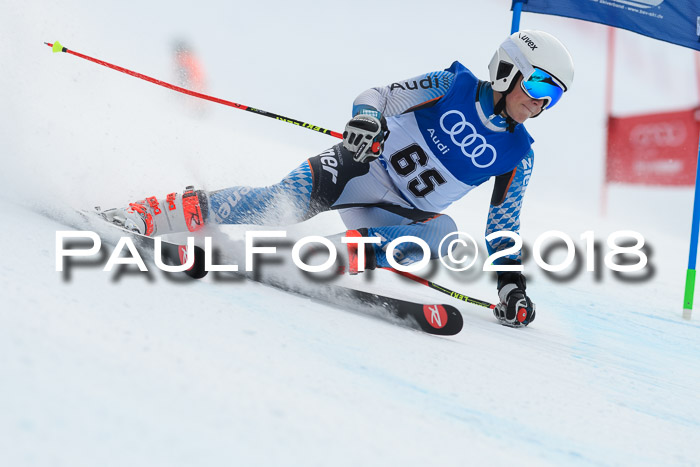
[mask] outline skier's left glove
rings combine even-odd
[[[521,273],[513,272],[507,272],[499,275],[498,282],[498,294],[501,302],[494,309],[494,314],[501,324],[512,327],[521,327],[526,326],[535,319],[535,305],[525,293],[526,286],[525,282],[525,278]]]
[[[359,114],[354,116],[347,124],[343,136],[343,146],[348,150],[353,153],[353,159],[357,162],[370,162],[374,160],[382,153],[385,139],[388,132],[386,120],[378,111],[374,111],[375,115],[369,114]]]

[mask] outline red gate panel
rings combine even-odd
[[[698,140],[700,132],[700,108],[683,111],[642,115],[621,118],[609,117],[608,132],[606,174],[606,181],[636,184],[690,186],[694,186],[698,152]]]

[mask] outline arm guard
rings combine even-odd
[[[520,227],[520,212],[524,195],[532,172],[534,155],[532,149],[519,163],[517,167],[510,172],[496,177],[491,201],[485,235],[504,230],[519,233]],[[513,241],[505,237],[499,237],[487,243],[487,247],[489,255],[513,245]],[[522,254],[519,250],[517,253],[498,258],[494,264],[521,264]]]

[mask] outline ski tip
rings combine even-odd
[[[428,333],[439,335],[454,335],[460,332],[463,327],[463,318],[458,309],[450,305],[444,305],[435,304],[431,305],[423,305],[422,308],[423,315],[419,317],[418,321],[421,328]]]

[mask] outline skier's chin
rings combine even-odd
[[[518,123],[524,123],[528,119],[534,115],[534,114],[527,106],[523,104],[519,111],[513,112],[510,117]]]

